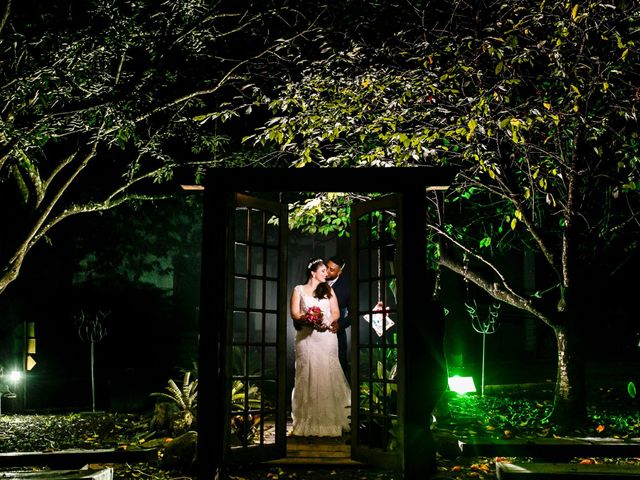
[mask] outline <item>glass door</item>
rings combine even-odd
[[[402,466],[403,422],[402,399],[404,390],[399,373],[403,367],[400,353],[402,321],[398,298],[401,278],[399,274],[399,197],[395,194],[353,206],[351,215],[352,261],[357,267],[352,270],[352,300],[351,311],[356,313],[352,322],[352,458],[372,465],[400,470]]]
[[[225,406],[225,463],[233,463],[262,461],[286,456],[286,404],[285,400],[286,324],[286,237],[288,228],[286,206],[241,194],[236,194],[230,206],[228,237],[227,280],[225,366],[226,395]]]

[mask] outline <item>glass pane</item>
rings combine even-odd
[[[397,389],[397,383],[387,383],[387,415],[394,415],[394,416],[398,414]]]
[[[369,292],[369,282],[360,282],[359,284],[358,293],[359,297],[358,302],[358,310],[361,312],[368,312],[372,309],[375,304],[370,297]]]
[[[397,348],[386,348],[385,351],[385,362],[384,360],[385,368],[385,374],[384,379],[391,381],[395,381],[397,377]]]
[[[359,369],[360,377],[363,381],[370,378],[370,361],[369,354],[370,350],[367,348],[361,348],[359,352]]]
[[[251,281],[251,292],[250,307],[256,309],[263,309],[263,280],[253,279]]]
[[[370,253],[370,249],[361,249],[359,252],[359,256],[358,275],[360,280],[368,280],[371,274],[370,265],[370,258],[369,260]]]
[[[264,348],[264,370],[263,374],[265,378],[273,379],[276,378],[277,372],[277,354],[275,346],[268,346]]]
[[[233,346],[232,359],[232,376],[244,376],[246,371],[245,367],[246,361],[245,356],[246,348],[243,346]]]
[[[261,420],[259,415],[256,416],[252,414],[239,414],[232,417],[231,422],[231,434],[230,438],[232,447],[240,447],[254,444],[259,438]]]
[[[369,270],[370,278],[379,278],[381,274],[380,257],[380,251],[377,247],[373,249],[369,250],[368,263],[367,269]]]
[[[278,301],[277,295],[278,291],[277,286],[278,286],[276,281],[266,281],[266,297],[265,308],[269,310],[277,310],[277,299]]]
[[[380,239],[380,235],[384,228],[383,223],[382,225],[381,219],[382,215],[380,211],[373,211],[370,213],[371,221],[369,231],[370,242],[372,243],[376,242],[377,243]]]
[[[367,382],[364,381],[360,382],[359,401],[360,399],[359,406],[360,410],[362,414],[366,414],[370,412],[371,404],[371,395],[370,384]]]
[[[234,282],[234,307],[243,308],[247,308],[247,279],[240,277],[235,277]]]
[[[267,245],[273,246],[277,246],[279,243],[279,227],[272,222],[276,218],[272,216],[266,227],[266,241]]]
[[[234,259],[235,263],[235,273],[237,274],[244,275],[248,274],[247,263],[247,247],[245,244],[235,243],[235,255]]]
[[[252,246],[251,249],[251,274],[258,276],[264,276],[264,269],[263,271],[264,263],[264,248],[261,246]]]
[[[251,239],[253,242],[264,243],[264,227],[265,225],[264,212],[260,210],[251,210]]]
[[[383,414],[384,398],[384,391],[382,382],[372,382],[371,385],[373,396],[372,394],[371,409],[371,413],[376,414]]]
[[[277,315],[272,313],[267,313],[265,316],[265,343],[275,343],[277,338]]]
[[[395,262],[395,252],[396,248],[394,243],[393,245],[389,245],[384,248],[384,261],[385,259],[384,268],[384,273],[386,277],[391,277],[396,275]]]
[[[278,277],[278,250],[269,248],[265,251],[267,252],[266,265],[266,277]]]
[[[361,248],[365,247],[369,245],[370,228],[369,217],[369,213],[359,218],[357,228],[358,226],[358,247]]]
[[[262,381],[262,409],[267,410],[274,411],[277,405],[277,391],[276,384],[275,380]]]
[[[397,296],[397,283],[396,278],[387,278],[385,284],[385,296],[384,300],[389,313],[393,312],[397,310],[397,304],[396,300]]]
[[[262,348],[258,346],[249,347],[248,354],[249,352],[247,363],[247,374],[250,376],[261,376],[262,372]]]
[[[397,313],[392,313],[387,315],[387,329],[384,338],[383,343],[390,346],[397,346]]]
[[[276,416],[272,414],[264,415],[263,421],[264,431],[264,439],[263,437],[264,444],[274,444],[276,440],[275,429],[276,431]]]
[[[382,379],[384,374],[384,370],[382,349],[376,347],[373,351],[374,362],[373,363],[373,369],[371,377],[374,379]]]
[[[262,320],[262,313],[258,312],[251,312],[249,315],[249,342],[262,342],[262,333],[263,329]]]
[[[237,207],[235,213],[235,241],[248,241],[248,210],[244,207]]]
[[[250,395],[249,397],[250,401],[249,410],[260,410],[262,407],[262,394],[261,381],[258,379],[254,379],[249,382],[249,388]]]
[[[247,323],[246,312],[234,311],[233,314],[233,333],[232,337],[233,341],[237,343],[246,341]]]

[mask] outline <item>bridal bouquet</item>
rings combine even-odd
[[[323,319],[323,313],[321,309],[317,306],[310,306],[304,314],[304,318],[307,323],[307,325],[317,330],[322,329],[323,325],[322,321]]]

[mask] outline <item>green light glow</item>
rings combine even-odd
[[[472,377],[463,377],[456,375],[448,378],[448,384],[450,390],[459,394],[463,395],[467,393],[471,393],[476,392],[475,384]]]

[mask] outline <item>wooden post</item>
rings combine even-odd
[[[431,310],[433,304],[429,301],[432,284],[427,266],[426,245],[426,212],[424,187],[414,187],[403,192],[401,203],[403,250],[402,261],[403,283],[403,334],[404,349],[404,437],[403,462],[404,478],[409,480],[426,478],[436,471],[435,445],[430,429],[432,411],[440,395],[439,377],[433,374],[438,368],[432,346],[440,340],[439,323],[445,320]]]
[[[230,194],[222,190],[207,189],[205,193],[204,212],[202,288],[199,327],[200,332],[199,341],[198,460],[198,480],[213,480],[223,463],[225,403],[224,393],[226,316],[226,290],[225,283],[227,279],[227,240],[229,224]]]

